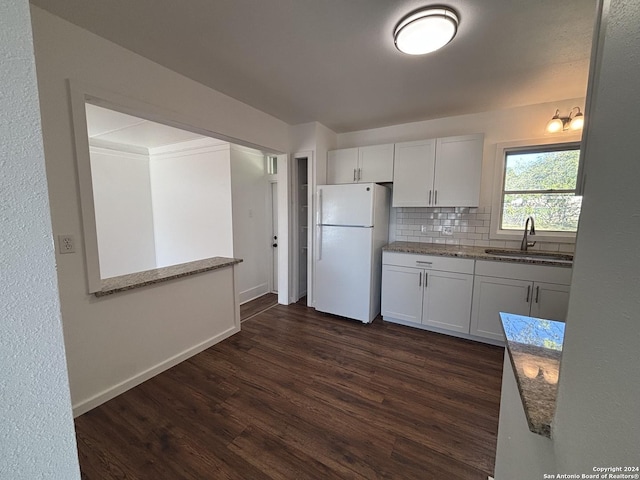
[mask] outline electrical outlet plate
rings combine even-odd
[[[73,235],[58,235],[58,246],[60,254],[64,254],[75,253],[75,240]]]
[[[451,236],[453,232],[451,226],[443,226],[442,231],[442,235],[449,236]]]

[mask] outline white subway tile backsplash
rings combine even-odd
[[[435,207],[431,208],[411,207],[396,208],[396,240],[400,241],[488,247],[520,249],[520,241],[490,240],[491,207]],[[575,244],[562,244],[538,241],[533,248],[537,250],[556,251],[573,253],[575,249]],[[443,226],[452,227],[453,236],[441,236]],[[426,232],[421,232],[424,224]]]

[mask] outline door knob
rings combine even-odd
[[[276,243],[272,244],[272,247],[278,247],[278,245],[279,244]]]

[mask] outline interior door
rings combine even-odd
[[[278,184],[274,182],[271,185],[271,241],[272,263],[272,277],[271,284],[272,286],[271,291],[276,294],[278,290],[278,207],[277,203],[278,195]]]

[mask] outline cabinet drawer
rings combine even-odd
[[[383,264],[418,268],[422,268],[426,270],[434,270],[460,273],[473,274],[475,261],[470,259],[463,259],[440,256],[434,256],[393,252],[383,252]]]
[[[475,274],[483,276],[513,279],[521,279],[530,281],[551,283],[565,285],[570,285],[572,269],[565,267],[546,266],[496,261],[485,261],[477,260],[476,265]]]

